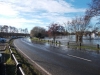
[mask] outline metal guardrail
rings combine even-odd
[[[11,53],[11,58],[14,59],[14,60],[16,63],[17,75],[25,75],[25,74],[22,68],[22,64],[18,62],[18,61],[15,56],[12,50],[11,51],[11,47],[9,45],[9,49]]]

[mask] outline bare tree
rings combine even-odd
[[[52,36],[55,43],[56,36],[60,34],[60,35],[65,32],[65,31],[64,27],[59,24],[55,23],[51,23],[48,27],[48,34]]]
[[[1,32],[5,32],[8,33],[8,26],[7,25],[3,25],[1,28]]]
[[[28,33],[28,29],[26,27],[25,29],[25,33]]]
[[[86,11],[86,14],[87,16],[93,18],[91,17],[99,16],[100,17],[100,0],[93,0],[91,1],[93,2],[89,3],[89,7]],[[99,24],[100,22],[100,18],[97,20],[99,20]]]
[[[68,35],[69,34],[68,30],[69,32],[69,28],[67,24],[68,23],[63,23],[64,27],[65,35]]]
[[[89,5],[89,9],[87,11],[89,15],[90,13],[91,17],[97,16],[100,16],[100,0],[92,0],[92,1]]]
[[[69,27],[70,30],[75,33],[76,37],[76,42],[82,42],[83,38],[83,35],[85,31],[89,26],[90,18],[86,17],[88,16],[84,16],[82,17],[77,17],[73,19],[71,20],[73,21],[68,21],[68,23],[67,23]]]
[[[99,28],[100,24],[100,0],[92,0],[90,4],[89,2],[89,7],[86,11],[86,13],[87,17],[92,18],[96,16],[98,16],[98,18],[99,22],[95,24],[98,24],[98,26],[96,25],[97,26],[94,25],[92,29],[92,32],[96,32],[99,31],[100,27]]]

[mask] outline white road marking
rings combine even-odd
[[[60,46],[64,46],[66,45],[62,45]]]
[[[21,53],[22,53],[35,64],[37,66],[48,75],[53,75],[47,71],[42,67],[34,61],[28,56],[23,52],[21,51],[22,50],[18,48],[15,44],[15,43],[13,44],[17,47],[18,51],[19,49]]]
[[[68,56],[80,59],[85,61],[92,62],[92,60],[87,59],[80,57],[68,54],[67,53]],[[33,46],[33,45],[29,43],[24,41],[21,39],[21,41],[29,45]],[[62,56],[66,56],[58,53],[53,53],[56,54],[61,55]],[[50,52],[47,50],[46,50],[46,51]]]
[[[68,56],[80,59],[87,61],[92,62],[92,60],[86,59],[81,57],[75,56],[68,54],[67,53]]]

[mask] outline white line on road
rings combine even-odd
[[[92,60],[87,59],[76,56],[75,56],[68,54],[67,53],[68,56],[80,59],[87,61],[92,62]]]
[[[68,56],[79,59],[90,62],[91,62],[93,61],[85,58],[84,58],[72,55],[68,54],[67,53]],[[34,46],[32,44],[28,43],[27,43],[21,39],[21,41],[29,45]],[[66,56],[58,53],[54,53],[59,55]],[[47,51],[49,52],[48,49]],[[62,46],[64,46],[63,44]]]
[[[28,56],[23,52],[21,51],[22,50],[18,48],[15,44],[15,43],[13,44],[17,47],[18,51],[19,49],[21,53],[22,53],[35,64],[37,66],[48,75],[53,75],[51,74],[38,64],[34,61]]]

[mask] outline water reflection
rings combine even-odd
[[[31,41],[30,37],[25,38],[26,41],[31,42]]]
[[[51,51],[51,48],[58,48],[61,50],[59,51],[66,51],[67,50],[68,52],[69,48],[68,47],[57,45],[59,44],[55,45],[57,44],[53,44],[50,42],[45,42],[47,43],[41,42],[36,41],[33,43],[43,45],[44,48],[49,48]],[[55,39],[62,42],[61,43],[64,45],[68,45],[66,44],[70,41],[75,41],[75,35],[72,35],[68,36],[59,36]],[[83,39],[83,43],[86,44],[91,45],[95,46],[93,45],[97,46],[95,45],[100,44],[100,39],[98,38],[97,40],[96,36],[94,39],[89,40],[87,36],[86,38],[84,35]],[[31,42],[31,39],[30,38],[26,38],[27,41],[30,42]],[[87,52],[88,51],[92,51],[95,52],[92,50],[88,49],[84,50],[86,49],[83,50]],[[51,38],[44,38],[47,40],[54,40]],[[99,50],[94,51],[99,54]],[[75,50],[77,50],[76,48]],[[41,47],[42,47],[42,46],[41,45]],[[53,49],[53,50],[54,50],[55,49]]]
[[[83,36],[83,43],[86,44],[94,44],[92,45],[100,44],[100,37],[99,36],[95,36],[94,33],[91,38],[90,40],[90,36]],[[67,42],[71,41],[75,41],[76,37],[75,39],[75,35],[70,35],[68,36],[57,36],[56,39],[57,41],[61,41],[62,44],[67,44]],[[45,38],[47,40],[53,40],[53,38],[47,38],[49,37]]]
[[[100,37],[98,36],[94,36],[93,34],[92,38],[91,40],[89,36],[83,36],[83,44],[87,44],[94,45],[100,44]],[[76,37],[75,39],[75,35],[71,35],[67,36],[57,36],[56,39],[57,41],[61,41],[61,43],[65,45],[70,41],[75,41]],[[49,40],[53,40],[53,38],[49,38],[47,37],[44,39]],[[29,38],[26,39],[28,40],[26,41],[31,42],[31,39]],[[48,45],[47,42],[45,45],[49,46]]]

